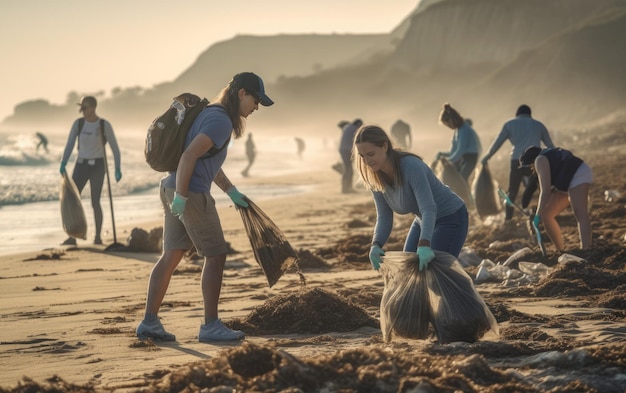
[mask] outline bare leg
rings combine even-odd
[[[556,219],[556,216],[567,207],[569,203],[567,194],[559,191],[552,191],[547,203],[542,209],[540,216],[543,224],[548,236],[556,247],[558,251],[564,250],[564,246],[561,229]]]
[[[590,185],[591,184],[585,183],[577,186],[569,190],[569,197],[571,206],[575,217],[578,223],[578,227],[580,242],[580,247],[583,249],[588,249],[591,245],[592,235],[591,230],[591,226],[588,211],[588,197]]]
[[[154,266],[150,276],[146,304],[145,314],[157,314],[161,305],[170,282],[171,276],[183,257],[185,250],[166,250],[161,256]]]
[[[209,323],[217,319],[218,319],[218,304],[221,291],[223,274],[226,258],[226,254],[216,255],[218,256],[205,257],[205,259],[201,281],[204,303],[205,323]]]

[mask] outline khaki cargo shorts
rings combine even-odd
[[[179,249],[188,250],[195,244],[198,255],[207,257],[226,254],[228,249],[215,205],[215,199],[208,193],[189,193],[182,219],[172,214],[170,208],[174,195],[175,190],[171,188],[160,188],[160,196],[164,212],[163,250],[175,250]]]

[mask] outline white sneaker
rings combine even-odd
[[[230,329],[223,324],[220,319],[218,319],[208,324],[201,325],[198,338],[200,342],[225,341],[240,340],[244,338],[245,334],[240,331]]]
[[[136,329],[136,334],[138,338],[142,340],[147,339],[152,339],[158,341],[176,341],[175,335],[170,333],[166,331],[160,321],[158,319],[151,322],[147,322],[143,319]]]

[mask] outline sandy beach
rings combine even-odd
[[[148,276],[159,254],[154,252],[104,251],[105,246],[82,246],[72,249],[58,248],[12,255],[0,259],[0,392],[45,391],[197,391],[222,385],[221,391],[333,391],[594,392],[623,392],[626,388],[626,252],[624,247],[626,200],[622,196],[610,202],[604,199],[604,190],[624,188],[624,125],[576,139],[570,146],[594,168],[595,181],[591,197],[595,249],[587,251],[577,249],[575,221],[569,210],[560,217],[569,253],[587,261],[564,263],[552,252],[545,258],[536,249],[523,260],[548,265],[552,273],[533,284],[506,287],[501,281],[489,280],[476,286],[499,323],[500,337],[488,335],[477,343],[438,344],[435,339],[417,340],[394,337],[390,344],[383,341],[378,323],[380,300],[384,285],[381,274],[371,269],[367,256],[376,213],[369,192],[362,189],[350,196],[339,193],[340,177],[331,169],[259,179],[248,178],[236,185],[245,194],[246,186],[260,182],[278,185],[311,185],[307,193],[269,199],[257,203],[282,230],[294,249],[299,251],[306,287],[292,268],[271,289],[255,259],[238,212],[230,205],[219,210],[223,228],[234,252],[228,256],[219,314],[226,324],[244,329],[248,334],[244,341],[224,344],[202,344],[196,339],[203,315],[199,282],[201,263],[192,259],[182,261],[174,276],[159,315],[166,328],[178,337],[174,344],[137,340],[134,330],[143,315]],[[474,220],[466,243],[480,258],[500,263],[529,243],[523,217],[518,217],[516,227],[502,227],[502,214],[485,222]],[[410,217],[398,217],[387,250],[400,250]],[[267,304],[291,305],[293,311],[276,323],[280,315],[267,313]],[[162,224],[157,220],[119,229],[127,235],[135,226],[149,231]],[[505,185],[505,168],[494,168],[494,178]],[[472,278],[477,275],[477,265],[465,268]],[[609,139],[616,148],[607,150]]]

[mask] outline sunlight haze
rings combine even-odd
[[[69,92],[86,93],[104,91],[109,95],[111,88],[139,86],[146,88],[174,79],[193,63],[200,54],[216,42],[228,40],[240,34],[259,35],[274,35],[282,33],[388,33],[417,7],[418,0],[365,1],[344,0],[339,2],[330,0],[319,0],[315,2],[296,2],[289,0],[274,0],[265,2],[243,1],[216,2],[195,0],[184,2],[185,8],[176,9],[176,3],[150,0],[92,2],[71,0],[50,1],[38,0],[11,1],[0,0],[0,48],[2,68],[0,75],[0,121],[11,114],[15,105],[28,100],[41,98],[56,104],[64,103]]]

